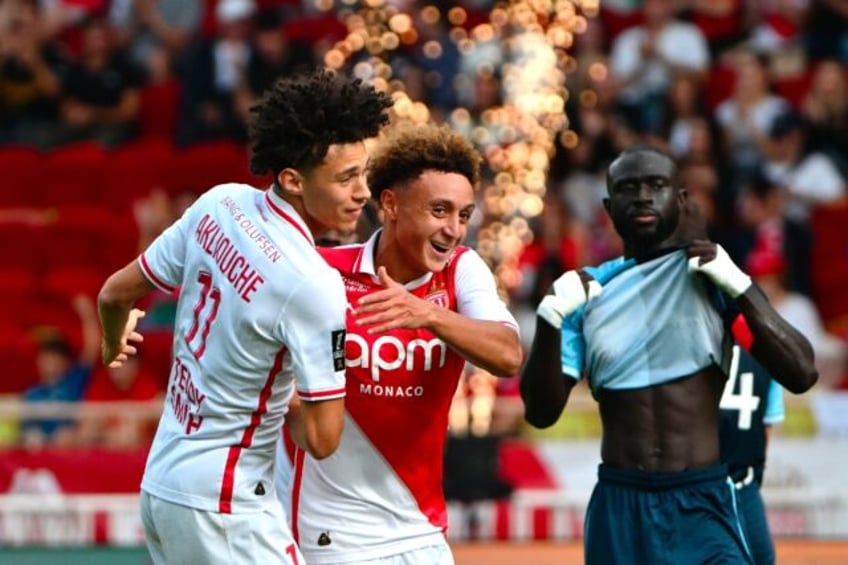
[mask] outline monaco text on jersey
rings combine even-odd
[[[257,290],[265,281],[264,277],[253,267],[249,264],[246,258],[234,245],[230,238],[225,235],[220,226],[207,213],[200,221],[195,232],[196,240],[203,250],[211,256],[222,273],[233,286],[241,298],[246,302],[251,302],[251,294]]]

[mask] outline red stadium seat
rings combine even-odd
[[[45,227],[19,222],[0,222],[0,239],[3,243],[0,247],[0,266],[7,268],[23,268],[36,273],[40,272],[45,264],[44,252],[47,246],[47,233]]]
[[[8,147],[0,149],[0,171],[2,171],[2,188],[0,192],[0,207],[32,207],[38,205],[38,200],[33,197],[38,193],[39,188],[36,184],[36,175],[42,162],[42,156],[32,149],[21,147]]]
[[[36,383],[36,367],[37,345],[34,339],[25,332],[17,328],[4,326],[0,328],[0,365],[3,369],[3,377],[0,381],[0,394],[19,394],[23,392],[29,387]]]
[[[612,9],[605,6],[601,6],[600,13],[600,17],[603,24],[607,41],[611,43],[620,33],[632,27],[643,24],[644,18],[641,9],[636,8],[628,10],[624,9]]]
[[[3,267],[0,271],[0,309],[3,313],[4,323],[23,327],[21,321],[25,318],[28,302],[38,293],[38,278],[34,270],[25,268]]]
[[[38,279],[34,271],[30,269],[0,266],[0,295],[7,295],[20,296],[34,294],[36,291]]]
[[[225,141],[217,141],[193,145],[172,154],[165,168],[164,183],[166,191],[172,195],[187,193],[199,195],[216,185],[229,182],[244,182],[252,185],[257,182],[256,177],[252,177],[249,172],[248,153],[246,147],[236,143]]]
[[[719,65],[715,65],[710,70],[704,88],[706,106],[711,112],[715,110],[719,104],[731,96],[735,87],[736,75],[735,71],[731,68]]]
[[[63,336],[76,351],[82,346],[82,332],[80,318],[71,305],[70,300],[42,294],[41,296],[31,300],[21,324],[24,330],[38,338],[42,338],[46,336],[55,334]]]
[[[108,210],[92,206],[59,209],[55,222],[47,226],[47,244],[43,253],[47,268],[52,269],[63,267],[98,266],[101,262],[100,250],[111,231],[114,220],[113,216]]]
[[[93,143],[80,143],[59,148],[46,155],[38,176],[39,191],[37,196],[40,200],[39,204],[46,207],[59,207],[99,203],[102,191],[104,166],[106,162],[106,151],[100,146]]]
[[[329,41],[337,41],[343,39],[347,34],[347,29],[344,23],[340,21],[338,17],[332,14],[327,14],[315,17],[309,17],[293,19],[286,21],[283,27],[283,32],[290,41],[296,41],[305,43],[311,45],[322,40]]]
[[[100,242],[97,261],[98,265],[103,271],[110,273],[124,266],[137,257],[139,250],[139,231],[136,223],[120,217],[115,217],[104,226],[104,236]]]
[[[848,295],[845,291],[848,286],[848,228],[848,204],[838,206],[822,206],[815,209],[810,224],[813,230],[813,245],[811,251],[812,277],[815,300],[821,315],[826,324],[835,320],[848,317]]]
[[[142,88],[140,94],[139,137],[144,138],[155,138],[171,140],[176,132],[180,94],[180,83],[176,80],[170,80],[165,82],[146,86]]]
[[[164,170],[174,149],[169,141],[157,139],[147,139],[128,144],[111,153],[105,166],[102,199],[103,204],[122,214],[130,213],[134,202],[138,199],[147,196],[153,189],[162,185]]]
[[[42,281],[41,288],[43,294],[70,302],[77,294],[84,294],[95,299],[108,274],[96,267],[64,267],[49,271]]]
[[[159,330],[142,331],[145,340],[138,346],[140,363],[156,378],[158,383],[164,388],[167,384],[172,368],[173,333]]]
[[[797,109],[801,108],[804,99],[811,85],[813,77],[813,68],[794,76],[781,77],[775,81],[775,90],[777,94],[784,98]]]

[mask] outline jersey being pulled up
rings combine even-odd
[[[443,542],[447,519],[442,487],[442,468],[449,407],[466,361],[427,329],[398,329],[371,336],[348,315],[346,420],[339,449],[327,459],[316,460],[298,450],[295,454],[291,499],[292,530],[308,564],[356,562],[383,557]],[[429,274],[405,285],[410,293],[471,318],[501,322],[517,329],[517,323],[497,295],[492,273],[475,251],[460,247],[442,272]],[[362,296],[383,289],[375,274],[374,254],[380,231],[364,244],[321,250],[327,262],[341,271],[350,304],[355,305]]]
[[[730,358],[730,343],[724,309],[719,293],[703,276],[688,272],[688,257],[683,249],[669,249],[656,257],[640,262],[622,257],[585,270],[603,286],[601,294],[564,318],[561,330],[561,358],[563,374],[578,380],[584,373],[594,394],[601,389],[634,389],[655,386],[686,376],[713,364],[720,366],[725,372]]]
[[[277,502],[274,493],[274,449],[291,397],[295,391],[306,400],[330,399],[344,396],[343,348],[346,300],[340,276],[321,259],[308,228],[292,207],[270,190],[260,191],[246,185],[225,184],[206,192],[137,259],[148,280],[167,293],[181,288],[174,331],[173,361],[163,413],[147,461],[141,489],[162,499],[201,510],[233,513],[258,511]]]

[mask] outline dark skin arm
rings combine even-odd
[[[549,427],[556,422],[564,409],[572,389],[578,381],[562,375],[559,355],[561,340],[560,330],[553,327],[537,315],[536,331],[529,355],[520,375],[520,394],[525,406],[524,419],[533,426],[540,429]]]
[[[536,330],[529,354],[520,374],[520,394],[525,406],[525,420],[533,426],[540,429],[549,427],[557,421],[565,407],[571,392],[577,381],[562,374],[560,362],[561,333],[559,328],[555,328],[538,315],[536,321]],[[584,290],[588,295],[588,284],[592,277],[583,271],[578,271],[584,285]],[[548,294],[554,293],[552,288]]]
[[[807,392],[818,380],[818,373],[815,367],[813,350],[808,340],[777,313],[762,292],[754,283],[747,290],[736,298],[736,303],[747,322],[754,338],[751,353],[775,378],[784,388],[796,394]],[[702,264],[716,258],[716,245],[708,240],[695,240],[688,246],[689,257],[700,256]]]

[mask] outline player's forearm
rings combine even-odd
[[[523,354],[518,332],[513,328],[502,323],[491,321],[474,320],[447,309],[438,308],[430,327],[431,331],[472,364],[497,376],[510,377],[517,375],[521,365]]]
[[[104,284],[98,295],[97,304],[103,342],[113,347],[121,341],[128,318],[133,306],[138,299],[152,291],[155,287],[146,279],[135,261],[110,276]]]
[[[561,374],[560,359],[560,332],[541,319],[537,317],[537,328],[529,355],[520,375],[520,393],[525,405],[525,420],[536,428],[547,428],[554,424],[562,413],[575,382]]]
[[[818,375],[814,362],[814,353],[811,345],[807,339],[776,312],[760,289],[754,284],[737,298],[737,303],[748,324],[754,339],[751,350],[755,358],[764,365],[777,381],[788,390],[796,394],[802,393],[810,389],[817,381]]]

